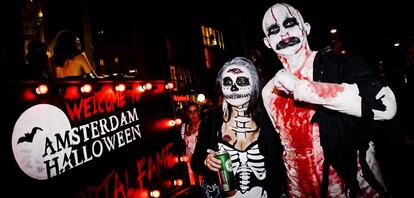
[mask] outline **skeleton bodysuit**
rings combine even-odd
[[[223,73],[223,84],[222,89],[225,99],[224,103],[231,105],[232,114],[229,121],[223,124],[222,129],[222,140],[219,140],[219,149],[227,150],[231,156],[233,170],[236,175],[236,179],[238,184],[238,191],[234,197],[267,197],[266,191],[261,187],[261,183],[266,176],[266,172],[264,166],[264,158],[260,153],[257,143],[258,128],[247,113],[247,103],[250,99],[252,87],[252,76],[246,68],[236,65],[234,66],[229,66]],[[225,104],[224,110],[226,111],[228,107]]]
[[[235,173],[238,186],[238,191],[236,195],[238,197],[242,196],[245,197],[267,197],[266,191],[262,187],[266,174],[264,157],[260,152],[257,141],[251,142],[244,150],[240,150],[240,147],[236,148],[236,146],[239,140],[245,140],[247,137],[252,135],[255,130],[249,126],[248,122],[252,121],[245,113],[247,107],[242,107],[240,108],[235,108],[237,115],[234,119],[235,123],[235,127],[230,127],[232,128],[232,132],[236,138],[232,145],[231,143],[224,141],[230,138],[224,132],[223,139],[219,141],[219,150],[226,150],[230,153],[232,164],[234,174]]]
[[[280,140],[267,115],[263,105],[260,102],[260,85],[257,70],[251,61],[242,57],[237,57],[232,60],[227,62],[219,72],[216,80],[217,86],[221,88],[222,100],[222,111],[216,108],[212,110],[208,113],[200,126],[199,132],[199,136],[191,164],[194,171],[204,176],[205,183],[209,186],[213,186],[219,182],[217,172],[211,170],[205,163],[208,154],[206,150],[210,149],[216,151],[224,149],[228,151],[231,156],[233,171],[237,180],[237,192],[231,197],[280,197],[285,187],[285,172],[281,158],[282,153],[281,149]]]

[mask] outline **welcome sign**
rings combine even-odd
[[[5,177],[10,185],[25,190],[17,193],[17,195],[36,195],[46,197],[146,197],[152,189],[160,189],[164,194],[173,193],[174,187],[170,181],[179,178],[186,181],[185,165],[180,163],[181,145],[178,128],[174,123],[175,116],[172,98],[163,81],[154,81],[148,86],[149,82],[133,81],[116,82],[110,81],[99,81],[86,84],[89,91],[85,91],[85,83],[74,81],[68,82],[27,82],[11,83],[8,93],[7,112],[9,116],[1,140],[2,147],[1,156],[2,166],[8,171]]]

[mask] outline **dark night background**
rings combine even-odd
[[[359,1],[355,0],[325,1],[309,1],[301,0],[279,1],[264,0],[246,1],[224,1],[214,0],[201,2],[197,1],[186,2],[182,1],[129,1],[125,0],[107,1],[92,0],[89,2],[93,17],[99,17],[105,23],[112,23],[124,28],[143,22],[148,23],[153,23],[154,34],[164,31],[171,25],[180,25],[183,21],[196,20],[198,16],[208,13],[220,20],[225,20],[229,18],[241,18],[246,29],[246,41],[250,47],[263,47],[261,25],[262,16],[268,7],[277,2],[287,2],[300,10],[306,21],[311,24],[310,42],[313,49],[320,49],[329,42],[329,29],[337,28],[343,44],[347,51],[365,57],[371,61],[375,61],[384,58],[391,49],[394,42],[402,42],[413,37],[414,33],[411,15],[412,11],[409,1],[398,0],[392,1]],[[7,51],[13,57],[20,56],[15,54],[22,48],[17,43],[19,28],[19,14],[18,7],[24,0],[7,0],[2,2],[2,10],[0,18],[2,23],[1,34],[4,42],[1,46],[1,52]],[[55,25],[47,27],[47,35],[50,39],[59,29],[64,28],[68,29],[79,30],[80,11],[78,7],[80,0],[63,0],[57,1],[47,0],[49,14],[55,16],[49,20]],[[178,19],[173,24],[169,22],[172,17]]]
[[[87,38],[80,33],[85,32],[83,13],[80,7],[88,4],[87,14],[90,21],[91,55],[97,66],[101,57],[112,61],[114,57],[120,57],[120,65],[109,65],[104,69],[97,68],[98,72],[107,74],[127,71],[131,67],[137,69],[139,79],[170,79],[169,66],[175,64],[188,78],[181,88],[185,91],[192,90],[203,92],[210,96],[214,94],[214,79],[217,71],[224,62],[235,56],[249,56],[252,50],[259,50],[262,56],[262,65],[265,75],[272,76],[280,65],[273,51],[266,48],[263,42],[264,35],[261,28],[262,18],[266,10],[275,3],[280,2],[289,3],[300,11],[305,21],[310,23],[311,31],[308,37],[311,49],[320,50],[330,45],[334,39],[330,32],[332,28],[338,29],[337,37],[348,54],[358,55],[367,61],[375,72],[379,72],[381,64],[392,78],[390,83],[394,86],[398,102],[398,116],[402,115],[401,111],[405,111],[400,132],[404,142],[404,150],[397,154],[405,161],[397,166],[402,168],[396,175],[405,177],[406,182],[402,182],[399,194],[404,195],[413,185],[412,179],[414,175],[412,159],[414,143],[414,131],[411,119],[412,106],[409,95],[413,91],[401,84],[401,71],[408,66],[403,49],[414,40],[413,3],[406,0],[382,1],[341,0],[322,1],[318,0],[289,0],[285,1],[267,0],[248,0],[244,1],[228,0],[193,1],[139,1],[117,0],[113,1],[97,0],[37,0],[43,3],[45,31],[44,39],[48,44],[59,30],[69,29],[79,33],[84,42]],[[25,37],[22,33],[22,18],[21,7],[29,0],[6,0],[0,2],[0,39],[0,66],[2,70],[2,80],[19,80],[19,75],[25,72],[23,65],[25,52],[23,41]],[[226,50],[211,49],[214,54],[214,68],[206,69],[202,44],[200,40],[200,24],[207,25],[222,31],[226,45]],[[165,40],[171,41],[172,49],[168,51],[165,46]],[[104,35],[97,34],[102,30],[106,31]],[[400,47],[394,47],[394,43],[400,43]]]

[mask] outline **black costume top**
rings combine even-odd
[[[376,147],[384,145],[386,140],[383,139],[395,132],[394,124],[394,120],[386,121],[373,121],[374,115],[372,109],[381,110],[385,110],[385,106],[380,99],[375,98],[377,94],[382,88],[386,86],[384,82],[379,81],[377,77],[371,72],[366,63],[358,57],[336,54],[329,52],[321,52],[316,55],[314,63],[313,80],[317,82],[357,84],[361,98],[362,117],[361,118],[345,114],[320,106],[318,108],[312,119],[312,122],[317,122],[320,130],[320,141],[323,148],[325,160],[324,163],[324,176],[322,186],[322,191],[325,191],[327,187],[327,177],[328,165],[332,166],[351,191],[351,196],[358,191],[357,170],[357,151],[360,150],[359,155],[364,176],[370,185],[380,193],[384,193],[384,189],[378,182],[372,174],[365,160],[365,152],[368,147],[369,141],[373,141]]]
[[[265,160],[266,177],[263,183],[264,184],[263,188],[267,191],[269,197],[279,197],[286,187],[286,171],[285,171],[282,159],[282,151],[283,151],[278,134],[275,130],[263,107],[260,114],[260,120],[258,126],[260,126],[260,133],[257,141],[260,153],[264,156]],[[218,183],[219,181],[216,172],[210,171],[204,164],[207,154],[207,149],[218,150],[218,144],[222,139],[221,127],[223,122],[223,114],[221,110],[215,109],[209,112],[203,120],[200,126],[198,139],[194,153],[191,162],[191,166],[194,172],[203,176],[204,180],[209,183]]]

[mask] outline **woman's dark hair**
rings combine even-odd
[[[72,58],[77,55],[82,53],[76,41],[76,37],[78,37],[71,31],[67,30],[63,30],[58,33],[55,38],[54,43],[53,51],[54,55],[53,54],[52,62],[55,66],[62,67],[67,60]]]

